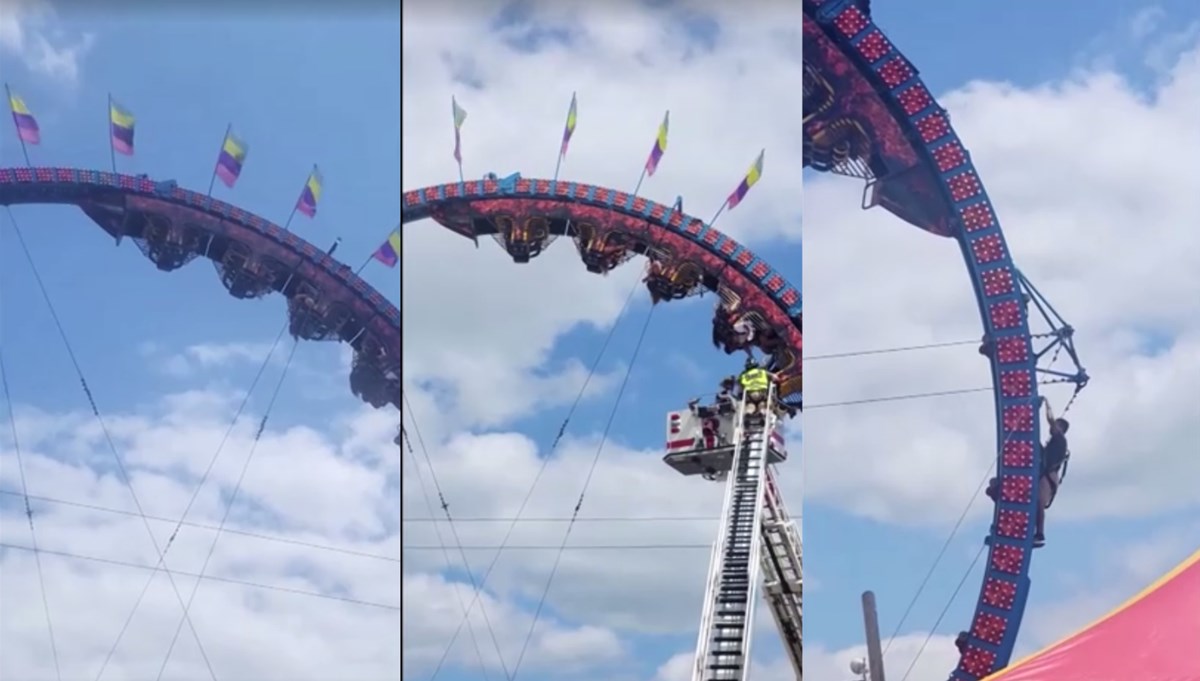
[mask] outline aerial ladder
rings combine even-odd
[[[777,485],[773,468],[768,468],[761,531],[763,542],[761,557],[765,596],[784,643],[784,648],[794,669],[797,679],[802,679],[802,583],[802,544],[798,528],[789,515]]]
[[[786,461],[787,455],[774,404],[775,389],[772,384],[762,404],[754,405],[745,393],[738,402],[701,407],[694,401],[687,410],[668,413],[666,463],[685,475],[699,475],[713,481],[725,481],[725,492],[718,532],[711,557],[692,677],[693,681],[743,681],[749,678],[755,604],[760,586],[778,627],[798,680],[802,678],[802,637],[801,614],[802,590],[801,545],[799,534],[783,503],[770,466]]]

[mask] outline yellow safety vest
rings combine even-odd
[[[767,371],[761,368],[756,368],[745,371],[741,376],[740,381],[742,386],[745,391],[766,391],[769,387],[769,377]]]

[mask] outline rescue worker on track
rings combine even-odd
[[[1069,456],[1066,434],[1069,428],[1069,422],[1065,419],[1055,417],[1048,401],[1044,396],[1040,399],[1045,407],[1045,413],[1051,436],[1042,448],[1042,466],[1039,484],[1039,488],[1036,532],[1033,547],[1040,547],[1045,545],[1045,510],[1050,507],[1058,490],[1064,466]]]

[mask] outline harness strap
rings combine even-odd
[[[1050,498],[1043,508],[1049,509],[1053,504],[1057,496],[1058,489],[1061,481],[1057,482],[1048,476],[1044,476],[1051,487],[1051,493]]]

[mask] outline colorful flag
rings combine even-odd
[[[765,149],[760,153],[755,162],[739,185],[727,200],[727,206],[731,210],[737,206],[744,198],[752,186],[760,179],[763,172]]]
[[[217,163],[216,170],[217,175],[227,187],[232,188],[240,175],[248,152],[248,145],[235,136],[231,129],[227,132]]]
[[[460,130],[467,116],[467,112],[458,105],[455,98],[452,96],[452,112],[455,130],[455,141],[454,158],[460,165],[462,161],[461,148],[461,141]]]
[[[648,175],[653,176],[661,159],[665,153],[667,146],[669,123],[669,111],[665,113],[664,118],[658,130],[657,137],[645,166],[645,169]]]
[[[391,233],[388,238],[374,254],[374,258],[388,267],[395,267],[399,261],[401,250],[401,235],[399,227]]]
[[[569,142],[575,130],[577,121],[577,103],[576,94],[573,93],[564,130],[560,154],[561,157],[567,153]]]
[[[134,141],[135,119],[133,115],[110,98],[110,125],[111,143],[114,150],[123,155],[134,155]]]
[[[311,218],[315,216],[318,202],[319,202],[323,188],[323,179],[320,174],[318,167],[314,165],[313,169],[308,178],[296,205],[296,210]]]
[[[40,143],[40,130],[36,120],[22,99],[18,96],[9,91],[9,102],[19,138],[25,143],[36,145]]]

